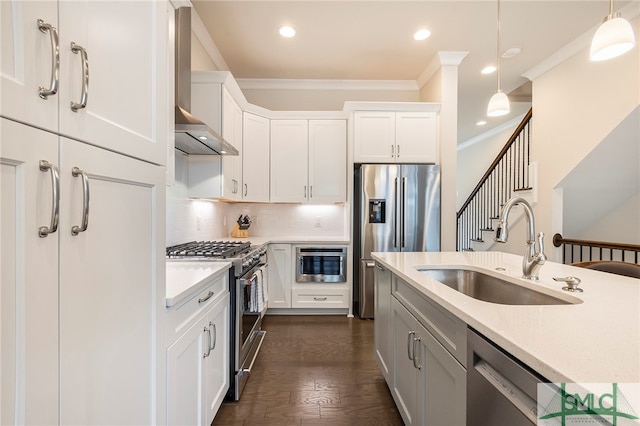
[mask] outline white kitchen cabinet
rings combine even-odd
[[[53,134],[0,118],[0,204],[2,208],[0,219],[0,329],[0,424],[51,425],[58,423],[58,240],[60,232],[51,233],[45,238],[39,237],[38,228],[51,225],[52,209],[52,183],[50,171],[40,169],[40,161],[45,160],[57,167],[58,161],[57,137]]]
[[[376,359],[386,381],[389,383],[393,373],[392,366],[392,352],[390,347],[391,337],[390,329],[391,319],[391,297],[392,275],[390,271],[377,262],[374,277],[375,282],[374,287],[374,326],[374,336]]]
[[[384,111],[354,111],[354,163],[436,163],[438,142],[437,135],[437,114],[433,112],[406,112]]]
[[[296,284],[292,289],[292,308],[299,308],[326,309],[328,308],[343,309],[349,307],[349,290],[346,284],[328,283],[326,284]]]
[[[270,149],[270,120],[266,118],[250,113],[244,111],[243,124],[242,174],[242,200],[252,202],[269,202],[270,196],[270,165],[269,161]]]
[[[290,244],[269,244],[267,254],[269,264],[268,271],[268,293],[269,295],[268,308],[292,308],[291,298],[292,278],[292,253]]]
[[[164,168],[67,139],[60,138],[60,177],[61,193],[59,275],[60,318],[59,329],[60,357],[60,420],[62,424],[126,423],[133,424],[158,424],[164,417],[164,377],[165,349],[163,345],[165,292],[164,278],[165,186]],[[75,166],[86,173],[89,186],[88,225],[85,231],[72,235],[72,228],[83,224],[83,176],[72,176]]]
[[[225,274],[191,299],[201,301],[192,309],[190,300],[171,309],[168,314],[171,322],[171,315],[179,315],[188,319],[191,326],[178,337],[167,349],[167,360],[168,382],[167,386],[168,404],[168,425],[210,425],[222,402],[229,387],[230,373],[229,357],[230,355],[229,344],[230,298],[226,276]],[[215,296],[208,300],[204,300],[209,292],[223,280],[225,285],[224,292],[214,291]],[[190,309],[187,314],[179,313],[180,309]]]
[[[391,388],[394,399],[406,425],[458,425],[466,423],[466,370],[397,299],[391,297],[391,333],[393,353],[393,370]]]
[[[271,120],[271,202],[327,203],[342,202],[346,200],[346,120],[311,120],[297,119],[295,120]]]
[[[223,174],[222,189],[222,198],[226,198],[232,200],[241,200],[243,195],[242,188],[242,167],[243,163],[242,159],[243,151],[243,111],[224,85],[222,88],[222,136],[240,152],[237,156],[228,155],[222,156],[222,170]]]
[[[2,23],[2,82],[3,90],[0,115],[40,127],[76,139],[154,163],[164,165],[166,161],[167,127],[167,81],[169,77],[166,65],[169,13],[165,1],[143,2],[116,1],[110,2],[76,1],[44,2],[14,1],[1,3]],[[39,87],[50,88],[57,74],[57,91],[42,99],[39,94]],[[43,21],[44,32],[39,30],[38,19]]]
[[[2,313],[2,423],[63,424],[127,423],[134,424],[155,424],[164,422],[164,318],[161,314],[164,308],[164,223],[165,201],[164,168],[7,120],[2,119],[2,271]],[[50,225],[54,199],[58,200],[59,222],[56,231],[39,238],[39,227]],[[57,166],[59,179],[57,197],[53,196],[53,175],[39,166],[40,159]],[[72,229],[83,224],[85,204],[89,213],[86,229],[74,235]],[[82,171],[86,174],[88,199],[84,196]],[[7,351],[5,344],[15,339],[15,352]],[[17,381],[10,380],[14,368]]]

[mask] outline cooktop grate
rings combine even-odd
[[[181,257],[220,258],[224,259],[243,254],[249,251],[250,247],[250,242],[230,241],[194,241],[168,247],[166,249],[166,256],[170,258]]]

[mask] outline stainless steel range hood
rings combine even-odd
[[[176,33],[175,90],[175,148],[192,155],[239,155],[238,150],[220,136],[215,130],[210,128],[207,124],[191,114],[190,110],[191,106],[191,7],[181,7],[176,10]]]

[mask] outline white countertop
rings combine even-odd
[[[212,262],[198,261],[178,261],[166,261],[166,306],[170,307],[175,305],[186,298],[198,292],[210,282],[212,277],[220,273],[228,270],[231,266],[231,262],[219,261]]]
[[[372,256],[417,289],[551,381],[557,382],[598,383],[640,383],[640,280],[551,262],[544,263],[540,271],[540,281],[535,283],[522,279],[522,257],[500,252],[445,252],[441,253],[376,253]],[[575,300],[580,299],[582,303],[566,305],[518,306],[495,304],[474,299],[430,278],[417,270],[421,267],[432,268],[439,265],[449,267],[465,267],[498,276],[505,275],[523,285],[561,298]],[[575,276],[581,279],[582,293],[570,293],[560,290],[564,283],[553,281],[553,277]],[[504,267],[504,272],[495,270]]]
[[[288,236],[268,236],[256,237],[250,236],[247,238],[232,238],[224,237],[220,239],[232,241],[250,241],[252,245],[275,244],[279,243],[302,244],[343,244],[348,245],[350,241],[349,237],[338,236],[332,237],[316,237]]]

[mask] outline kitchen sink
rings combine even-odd
[[[575,303],[542,293],[478,271],[463,269],[418,269],[424,274],[470,297],[487,302],[509,305],[558,305]]]

